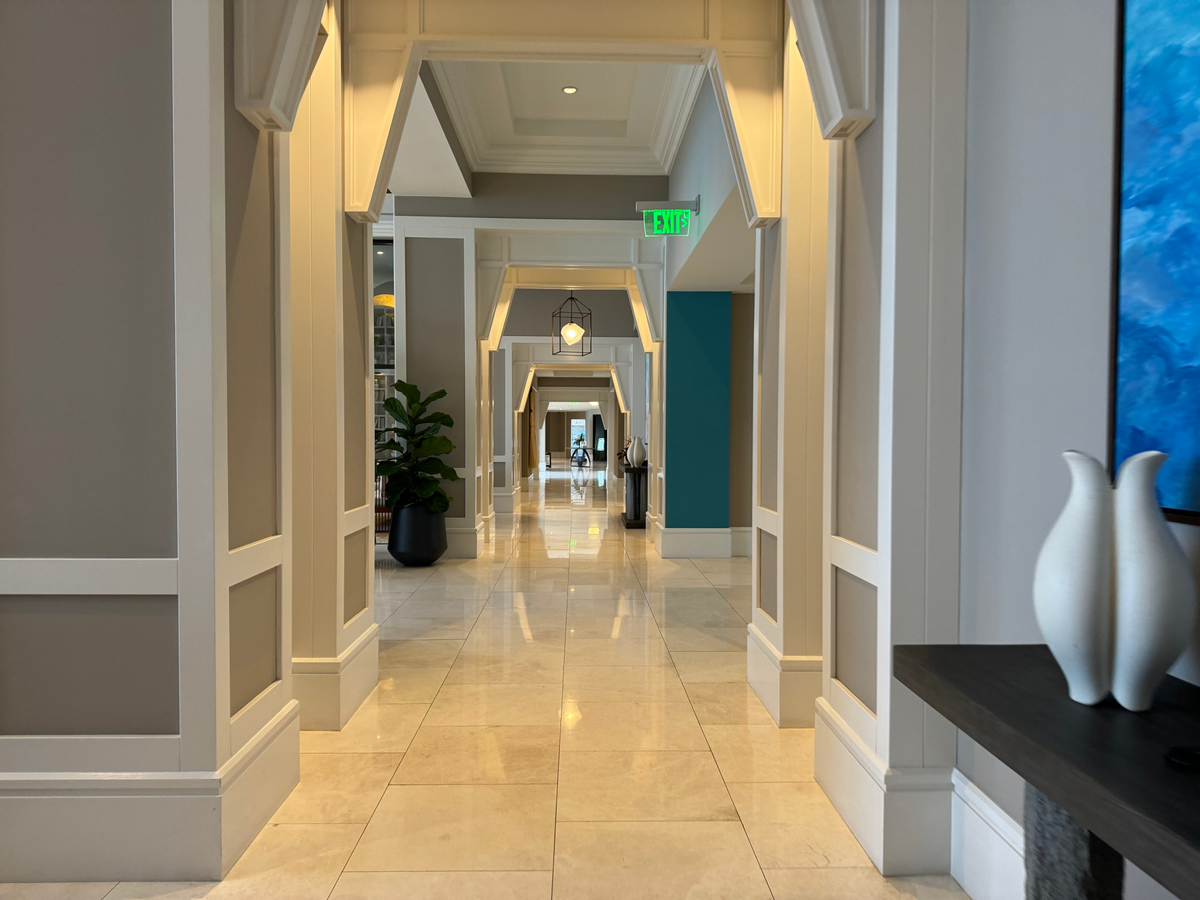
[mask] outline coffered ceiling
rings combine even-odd
[[[650,63],[442,61],[431,63],[438,87],[472,171],[522,173],[668,175],[705,72],[701,66]],[[563,93],[563,87],[575,87],[574,93]]]

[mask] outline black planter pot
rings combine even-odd
[[[388,548],[390,555],[402,564],[409,567],[430,566],[446,552],[448,546],[444,513],[432,513],[418,505],[393,509],[389,533]]]

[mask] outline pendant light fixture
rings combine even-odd
[[[552,315],[552,323],[551,334],[553,355],[586,356],[592,352],[591,328],[591,310],[579,301],[572,293]]]

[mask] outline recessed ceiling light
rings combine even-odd
[[[563,93],[568,94],[573,94],[577,92],[577,87],[573,86],[564,86],[562,89]]]
[[[377,255],[384,255],[384,251],[382,250],[378,250],[376,251]]]

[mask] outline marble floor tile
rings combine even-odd
[[[458,583],[450,583],[440,582],[435,584],[427,583],[418,588],[410,595],[408,599],[421,600],[458,600],[485,599],[491,594],[491,587],[490,583],[478,584],[474,582]]]
[[[671,654],[671,659],[684,683],[699,682],[734,682],[745,683],[747,670],[746,652],[706,652],[676,652]]]
[[[487,603],[486,609],[567,609],[567,593],[563,591],[551,592],[512,592],[508,593],[496,592],[492,593]]]
[[[549,870],[553,864],[556,787],[552,785],[480,785],[395,785],[388,788],[347,865],[347,871],[514,871]]]
[[[619,616],[628,616],[645,618],[652,617],[652,612],[639,593],[627,594],[605,598],[578,598],[572,593],[566,607],[569,615],[596,616],[612,617]]]
[[[415,599],[409,598],[397,611],[400,618],[469,618],[477,616],[487,604],[487,599]]]
[[[403,617],[403,607],[380,625],[379,636],[380,641],[419,640],[465,640],[475,623],[475,616],[463,617],[439,617],[409,618]]]
[[[619,601],[624,600],[634,605],[640,602],[645,602],[645,595],[640,586],[615,587],[610,585],[582,585],[576,584],[568,587],[566,591],[569,602],[569,607],[573,607],[576,601]]]
[[[624,640],[577,638],[568,638],[566,645],[566,661],[568,665],[595,666],[611,665],[616,666],[642,665],[647,666],[662,666],[671,665],[670,654],[660,637],[645,640],[629,639]]]
[[[344,872],[329,900],[550,900],[552,887],[552,873],[548,871],[520,872],[493,871],[489,872]]]
[[[506,627],[511,628],[535,628],[549,629],[554,628],[563,629],[568,615],[566,602],[563,598],[558,605],[543,607],[506,607],[490,606],[484,609],[477,620],[477,629]]]
[[[562,751],[642,750],[706,751],[709,747],[689,703],[574,702],[563,703]]]
[[[813,729],[781,729],[772,725],[704,725],[703,729],[709,745],[726,782],[798,782],[813,781]]]
[[[687,685],[686,690],[698,719],[702,725],[759,725],[775,727],[775,723],[752,688],[746,683],[692,682]]]
[[[392,641],[380,640],[379,647],[379,668],[444,668],[453,664],[463,644],[463,640],[405,641]]]
[[[429,704],[391,704],[371,703],[359,708],[340,731],[301,731],[300,736],[301,753],[404,753],[429,709]]]
[[[326,754],[302,753],[300,759],[300,782],[270,820],[277,824],[366,824],[402,759],[401,754],[373,754],[341,753]]]
[[[696,601],[656,599],[651,605],[655,615],[662,626],[666,628],[688,627],[703,628],[740,628],[744,633],[746,623],[734,608],[721,596]]]
[[[435,697],[449,671],[449,667],[431,668],[384,668],[380,667],[377,686],[368,697],[367,702],[386,703],[431,703]]]
[[[514,620],[497,619],[478,624],[464,643],[463,653],[503,653],[536,650],[550,652],[563,652],[566,639],[565,626],[561,623],[550,625],[533,623],[520,624]]]
[[[571,666],[564,669],[564,701],[586,702],[688,702],[688,696],[674,668],[666,666]]]
[[[561,702],[561,685],[484,683],[480,684],[454,683],[444,685],[425,718],[425,724],[430,726],[475,725],[558,725]]]
[[[563,823],[558,826],[555,848],[554,900],[675,900],[771,900],[771,894],[739,822],[635,822]]]
[[[732,586],[719,589],[720,593],[743,620],[748,623],[752,620],[753,602],[750,586]]]
[[[651,616],[597,616],[578,614],[569,611],[566,621],[566,634],[571,639],[591,639],[600,638],[612,640],[625,639],[645,640],[660,638],[659,629]]]
[[[219,884],[211,882],[122,882],[110,893],[105,896],[105,900],[204,900],[213,895]],[[30,900],[41,900],[34,895]],[[0,891],[0,898],[6,896]]]
[[[747,644],[747,627],[743,624],[734,628],[722,627],[716,628],[706,627],[670,626],[662,628],[662,637],[670,652],[745,652]]]
[[[446,677],[445,684],[483,684],[487,683],[508,684],[561,684],[563,679],[564,653],[558,649],[547,649],[542,645],[518,647],[514,646],[495,651],[474,651],[462,653]]]
[[[870,860],[822,790],[815,782],[782,784],[778,783],[728,784],[729,791],[761,865],[765,868],[864,867],[872,865]]]
[[[101,900],[110,894],[117,886],[117,882],[92,882],[48,883],[0,883],[0,900]]]
[[[763,867],[775,900],[859,900],[902,900],[902,895],[872,866],[854,868],[788,869]]]
[[[520,784],[553,783],[557,781],[559,750],[559,729],[557,725],[541,726],[435,726],[425,725],[418,732],[405,756],[405,760],[392,779],[395,784]]]
[[[737,813],[710,753],[666,751],[616,751],[612,752],[562,752],[559,776],[558,821],[700,821],[737,820]]]
[[[363,831],[363,825],[300,825],[272,824],[266,826],[220,884],[204,895],[205,900],[326,900]]]

